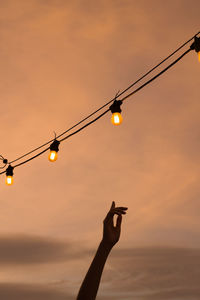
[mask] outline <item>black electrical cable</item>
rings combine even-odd
[[[154,67],[151,69],[136,81],[133,83],[117,96],[119,97],[136,84],[143,79],[148,75],[162,64],[167,60],[170,58],[180,50],[187,44],[196,36],[200,33],[200,31],[197,33],[191,38],[183,44],[168,56],[159,63]]]
[[[61,142],[70,137],[74,135],[79,132],[85,128],[99,119],[107,113],[110,109],[108,109],[99,116],[79,129],[76,131],[72,133],[66,137],[60,140],[60,142]],[[33,157],[25,161],[14,166],[14,168],[15,168],[22,165],[39,156],[48,150],[49,150],[50,147],[47,148]]]
[[[144,87],[153,81],[165,72],[179,61],[187,54],[193,49],[189,49],[185,52],[173,62],[163,70],[156,75],[145,83],[135,90],[120,100],[122,101],[122,102],[127,99],[131,96],[136,93]]]
[[[82,127],[69,135],[60,140],[61,143],[63,141],[70,137],[79,132],[91,124],[95,122],[103,116],[110,111],[110,108],[108,109],[100,115],[93,120],[86,124]]]
[[[117,98],[124,94],[127,91],[148,75],[176,53],[192,40],[192,39],[200,33],[200,31],[194,35],[194,36],[184,43],[168,56],[159,63],[156,66],[151,69],[141,77],[125,89],[111,100],[110,100],[105,104],[95,111],[77,123],[70,128],[63,132],[59,135],[56,137],[58,138],[62,136],[88,119],[95,114],[108,105],[112,102]],[[52,142],[53,142],[54,139],[51,139],[51,140],[36,148],[21,156],[14,160],[9,162],[9,164],[11,164],[40,149]],[[3,169],[5,167],[4,165]]]
[[[44,153],[49,150],[49,147],[45,149],[39,153],[32,157],[28,159],[27,160],[20,163],[12,167],[15,168],[24,164],[34,159]]]
[[[85,125],[74,132],[60,140],[60,142],[61,142],[74,135],[82,130],[91,124],[95,122],[102,117],[111,110],[109,109],[108,109],[105,111],[100,115],[91,121],[86,124]],[[18,167],[34,159],[44,153],[50,149],[50,147],[49,147],[45,149],[39,153],[32,157],[12,167],[14,168]],[[6,171],[6,170],[2,172],[1,171],[0,175],[5,173]]]
[[[179,57],[163,70],[156,75],[138,88],[121,99],[122,102],[127,99],[131,96],[136,93],[144,87],[146,86],[157,78],[165,72],[179,61],[187,54],[192,50],[191,48],[186,51]],[[82,130],[99,119],[103,116],[110,111],[110,108],[108,109],[100,115],[74,132],[70,134],[59,141],[61,142],[74,135]],[[49,147],[32,157],[12,167],[15,168],[24,164],[30,161],[44,153],[49,150],[50,147]],[[0,175],[6,172],[6,170],[2,172],[1,171]]]
[[[0,161],[1,159],[3,163],[4,165],[5,166],[1,166],[0,169],[4,169],[8,162],[7,159],[5,159],[1,154],[0,157]]]

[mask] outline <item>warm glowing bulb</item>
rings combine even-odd
[[[58,156],[57,151],[55,151],[51,150],[49,154],[49,158],[48,156],[49,160],[49,161],[53,162],[56,161]]]
[[[198,59],[200,63],[200,51],[196,54],[198,54]]]
[[[112,114],[111,121],[113,125],[120,125],[122,123],[123,119],[120,113],[118,112],[116,112]]]
[[[6,184],[8,185],[12,185],[13,183],[13,176],[6,176]]]

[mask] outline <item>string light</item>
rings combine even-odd
[[[58,153],[59,149],[58,147],[60,143],[59,141],[55,139],[54,141],[50,146],[50,152],[48,158],[50,162],[52,162],[56,161],[58,156],[57,151]]]
[[[56,161],[58,156],[57,153],[59,150],[59,144],[70,137],[79,132],[91,124],[95,122],[99,119],[109,111],[113,112],[112,113],[111,122],[115,125],[120,125],[123,119],[121,115],[121,107],[120,107],[124,100],[128,99],[129,97],[133,95],[146,86],[165,72],[179,61],[188,53],[192,50],[194,50],[197,52],[199,61],[200,61],[200,37],[196,37],[200,32],[199,32],[183,44],[158,64],[120,93],[117,94],[114,99],[111,100],[89,115],[62,133],[54,139],[34,149],[12,161],[5,160],[0,154],[0,160],[3,160],[4,166],[0,168],[1,169],[5,168],[6,165],[9,164],[8,168],[4,171],[0,172],[0,175],[6,172],[6,184],[10,185],[13,184],[13,169],[26,163],[32,160],[41,155],[50,149],[50,152],[48,157],[51,162]],[[174,61],[164,69],[136,89],[125,96],[120,100],[116,99],[123,94],[131,88],[137,83],[149,74],[168,59],[171,57],[181,49],[193,39],[194,37],[194,41],[188,50],[186,51]],[[108,109],[91,121],[87,123],[83,126],[74,132],[66,136],[59,141],[56,139],[62,136],[86,120],[112,102],[114,103]],[[11,164],[38,150],[42,148],[46,145],[54,141],[49,147],[45,149],[33,156],[23,161],[12,167]]]
[[[122,123],[123,119],[121,115],[121,110],[120,105],[121,107],[122,101],[120,100],[114,100],[113,104],[110,107],[110,109],[112,113],[111,121],[113,125],[120,125]]]
[[[62,136],[76,127],[85,121],[111,103],[117,98],[122,95],[126,92],[143,79],[157,68],[166,61],[179,51],[191,41],[192,41],[194,37],[193,35],[190,39],[185,42],[169,55],[152,68],[143,75],[138,79],[132,83],[126,88],[121,92],[117,94],[114,98],[110,100],[95,111],[90,114],[74,125],[63,132],[59,135],[56,137],[58,138]],[[30,151],[15,159],[9,162],[11,164],[29,155],[38,150],[51,143],[55,139],[51,139],[51,140]],[[24,162],[29,161],[36,157],[38,157],[38,155],[34,155],[31,159],[27,160],[25,160],[22,164],[24,163]],[[200,31],[195,34],[195,36],[196,36],[200,34]],[[43,152],[45,152],[50,148],[48,148]],[[4,173],[5,172],[1,172],[0,175]],[[21,165],[21,164],[16,165],[18,166]],[[4,165],[3,169],[5,167]]]
[[[14,169],[10,164],[6,170],[6,184],[8,185],[12,185],[13,183],[13,169]]]

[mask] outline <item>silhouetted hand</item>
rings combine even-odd
[[[112,248],[118,241],[120,237],[121,226],[122,218],[122,214],[126,214],[125,210],[128,208],[124,207],[115,207],[115,202],[112,202],[111,207],[106,217],[103,222],[104,224],[102,241],[101,241],[94,258],[91,264],[78,293],[77,300],[95,300],[99,286],[100,281],[104,266],[108,256]],[[117,218],[116,226],[114,226],[113,218],[116,213],[118,215]]]
[[[121,229],[122,215],[122,214],[126,214],[125,210],[129,209],[126,207],[115,207],[115,202],[113,201],[110,209],[106,217],[103,222],[104,225],[103,230],[103,237],[102,241],[103,245],[107,246],[111,248],[119,241]],[[117,217],[116,226],[114,226],[114,223],[113,218],[115,214],[119,215]]]

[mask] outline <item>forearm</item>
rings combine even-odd
[[[86,275],[79,291],[78,295],[77,300],[94,300],[96,297],[101,277],[105,263],[110,252],[112,248],[101,241],[98,248],[94,258]]]

